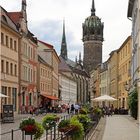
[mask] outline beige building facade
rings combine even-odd
[[[37,72],[38,70],[37,76],[38,74],[37,80],[38,78],[38,88],[37,88],[39,92],[38,97],[38,105],[45,106],[45,104],[50,104],[50,99],[46,100],[45,98],[49,97],[48,98],[52,95],[53,90],[52,92],[52,67],[47,63],[46,62],[39,54],[38,56],[38,68]]]
[[[37,40],[34,36],[28,29],[27,20],[27,16],[26,7],[27,5],[25,0],[22,0],[21,9],[21,11],[15,12],[8,12],[9,17],[10,17],[16,26],[16,27],[21,35],[21,39],[19,45],[19,55],[18,59],[19,63],[19,91],[18,98],[19,102],[18,106],[20,114],[21,113],[26,113],[30,112],[31,107],[37,107]]]
[[[110,55],[109,59],[108,60],[108,72],[109,82],[108,89],[109,89],[108,91],[109,95],[117,99],[118,99],[118,57],[117,50],[115,50],[111,52]],[[118,108],[118,104],[117,101],[114,101],[113,104],[115,108]]]
[[[120,48],[119,47],[117,54],[118,52],[118,104],[119,108],[123,108],[128,109],[128,92],[129,92],[126,86],[129,85],[130,87],[131,81],[131,57],[132,53],[131,48],[131,37],[129,36],[123,43]]]
[[[95,69],[90,72],[90,96],[91,106],[95,106],[99,104],[97,103],[96,103],[92,100],[95,98],[101,95],[100,92],[100,65],[98,65],[96,69]]]
[[[1,45],[0,52],[0,73],[0,92],[8,96],[8,98],[2,98],[1,101],[0,105],[0,109],[1,111],[2,107],[1,105],[8,104],[12,104],[14,108],[14,111],[18,112],[18,101],[19,83],[19,68],[18,70],[19,63],[18,56],[19,58],[18,52],[19,54],[19,45],[21,36],[20,35],[14,23],[10,18],[8,15],[6,10],[1,7],[1,28],[0,33],[1,31],[1,40],[0,47]]]

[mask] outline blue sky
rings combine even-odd
[[[91,12],[90,12],[92,0],[39,0],[27,0],[27,8],[28,26],[32,33],[39,39],[53,45],[58,53],[59,56],[60,52],[61,43],[62,35],[62,31],[63,19],[65,18],[66,36],[68,51],[69,58],[75,60],[76,55],[77,57],[80,51],[83,55],[82,29],[82,24],[86,17],[90,16]],[[104,31],[103,54],[103,61],[107,60],[109,53],[115,49],[119,48],[124,41],[131,33],[131,21],[127,19],[127,14],[128,0],[95,0],[96,15],[99,16],[104,24]],[[0,0],[0,5],[8,11],[19,11],[21,8],[21,0]]]

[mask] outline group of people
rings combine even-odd
[[[112,116],[114,112],[114,108],[112,104],[111,106],[107,107],[109,106],[104,106],[100,109],[102,109],[103,118],[105,116]]]
[[[80,107],[78,104],[74,104],[76,105],[72,104],[71,105],[69,104],[68,103],[66,107],[68,114],[72,113],[72,114],[76,113],[74,114],[78,114]]]

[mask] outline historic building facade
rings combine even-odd
[[[58,100],[59,84],[59,77],[58,66],[60,62],[60,60],[53,46],[52,45],[42,41],[38,40],[38,55],[40,55],[42,59],[52,67],[51,75],[50,79],[51,77],[52,86],[51,84],[52,91],[48,93],[46,93],[45,97],[49,99],[52,105],[54,105],[55,102],[53,101]],[[40,92],[40,93],[43,97],[45,95]]]
[[[93,69],[90,73],[90,97],[91,105],[94,106],[99,104],[94,102],[93,103],[93,99],[99,96],[100,96],[100,72],[101,64],[100,64],[95,68],[97,69]]]
[[[128,10],[127,17],[131,19],[132,21],[132,60],[131,71],[132,83],[133,87],[131,89],[135,87],[137,88],[138,94],[138,119],[140,122],[140,54],[139,56],[140,52],[140,23],[139,25],[140,21],[140,0],[129,0],[128,6]]]
[[[59,95],[61,100],[60,100],[61,102],[59,103],[64,104],[75,104],[77,101],[77,84],[75,80],[73,79],[72,74],[71,76],[72,71],[67,64],[64,59],[60,56],[59,59],[60,57],[61,63],[59,65],[59,82],[60,90],[59,94],[61,95]]]
[[[118,54],[118,100],[119,98],[118,103],[119,108],[120,108],[124,107],[122,108],[128,109],[128,90],[126,86],[128,85],[130,88],[131,82],[131,70],[130,72],[131,66],[131,57],[132,53],[131,48],[131,37],[129,36],[123,43],[120,48],[119,48],[117,52]]]
[[[83,24],[83,38],[84,48],[84,52],[83,65],[85,69],[88,73],[94,69],[95,69],[98,64],[102,63],[102,50],[103,34],[103,30],[104,24],[102,23],[100,18],[96,16],[95,11],[95,9],[94,0],[92,0],[91,16],[90,16],[86,18],[84,23]]]
[[[13,20],[19,31],[22,36],[21,37],[20,45],[19,50],[19,90],[19,96],[18,94],[19,100],[19,111],[22,113],[26,113],[30,111],[30,107],[35,106],[33,107],[37,107],[37,40],[32,33],[28,30],[27,20],[26,5],[27,7],[26,0],[22,0],[22,4],[21,11],[17,12],[8,12],[8,14],[12,20]]]
[[[109,63],[105,62],[101,64],[100,71],[100,87],[99,85],[100,89],[100,93],[101,97],[103,95],[108,95],[108,64]]]
[[[109,84],[109,88],[108,86],[109,91],[108,91],[110,96],[114,97],[114,98],[118,99],[118,57],[117,50],[115,50],[111,52],[110,55],[109,59],[107,60],[108,62],[108,70]],[[113,103],[115,108],[117,107],[118,109],[118,104],[115,100]]]
[[[1,103],[0,104],[0,109],[1,111],[2,107],[1,105],[8,104],[12,104],[14,108],[14,111],[18,112],[18,102],[19,84],[19,58],[18,60],[19,54],[19,47],[21,35],[19,33],[16,26],[9,16],[7,11],[1,7],[1,15],[0,19],[1,25],[1,36],[0,47],[1,45],[0,54],[0,76],[0,92],[8,96],[8,98],[6,98],[0,99]]]
[[[45,104],[51,105],[51,103],[49,99],[48,100],[44,98],[50,97],[52,94],[52,66],[47,63],[39,54],[38,56],[38,63],[37,76],[38,82],[37,80],[38,98],[38,105],[43,106],[47,105]],[[40,96],[41,95],[43,96]]]

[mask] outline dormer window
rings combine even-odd
[[[2,16],[2,20],[6,22],[7,23],[8,23],[6,18],[3,14]]]

